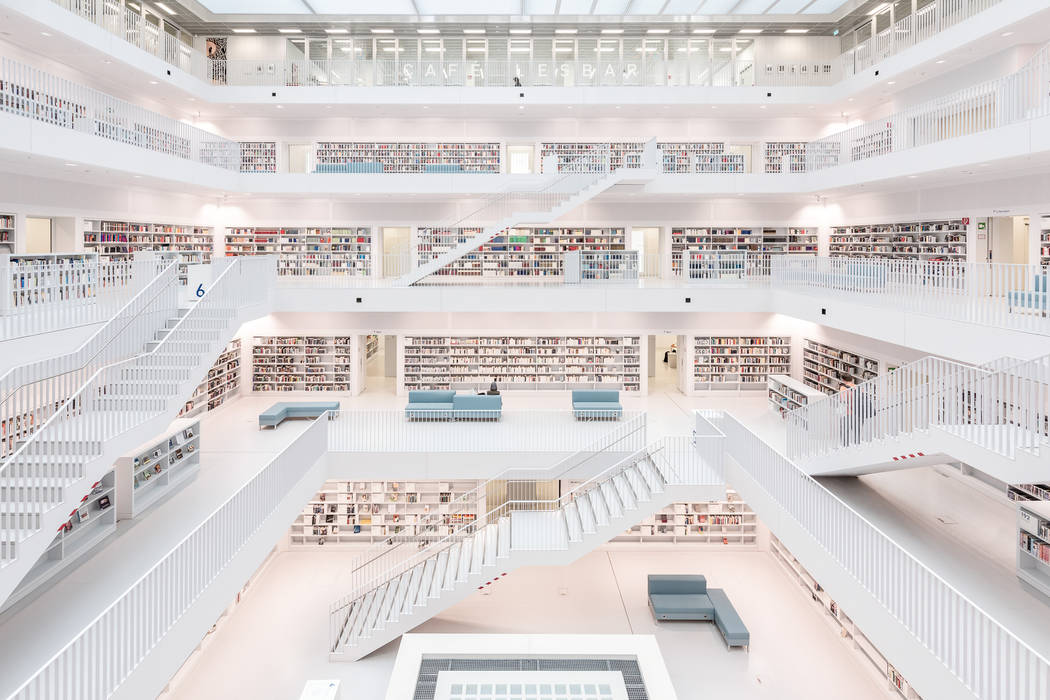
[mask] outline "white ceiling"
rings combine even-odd
[[[641,15],[653,17],[731,15],[825,15],[833,13],[845,5],[852,4],[851,0],[196,0],[209,12],[220,15],[247,14],[374,16],[382,15],[413,16],[485,15],[540,16],[598,16]]]

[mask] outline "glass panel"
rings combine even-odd
[[[712,39],[713,52],[710,85],[722,87],[732,86],[734,81],[733,70],[733,54],[734,50],[733,39]]]

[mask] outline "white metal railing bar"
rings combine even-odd
[[[327,420],[318,419],[260,470],[116,599],[12,694],[8,700],[29,700],[64,697],[72,693],[78,698],[101,700],[110,696],[174,626],[273,513],[289,492],[325,453]]]
[[[1041,700],[1050,694],[1050,660],[1026,644],[937,574],[895,543],[890,537],[757,436],[730,413],[707,411],[703,413],[727,435],[727,452],[744,472],[842,567],[910,633],[980,700]]]

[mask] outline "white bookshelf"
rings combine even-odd
[[[807,405],[811,402],[823,397],[824,393],[808,386],[804,383],[785,374],[770,374],[767,378],[767,390],[770,407],[784,417],[788,412]]]
[[[729,489],[723,501],[675,503],[661,510],[613,538],[613,542],[631,542],[642,543],[657,542],[757,546],[758,517],[734,490]]]
[[[4,610],[73,564],[79,558],[116,532],[117,510],[115,506],[115,471],[111,470],[92,486],[68,520],[59,527],[56,535],[44,552],[0,608]]]
[[[241,340],[235,337],[217,358],[204,381],[197,388],[180,413],[178,417],[188,417],[217,408],[229,398],[237,393],[240,386]]]
[[[840,164],[841,160],[841,144],[836,140],[831,141],[820,141],[810,142],[807,147],[807,171],[814,171],[836,166]]]
[[[1034,501],[1018,502],[1017,574],[1019,578],[1045,595],[1050,596],[1050,501]]]
[[[270,141],[249,141],[240,143],[240,173],[276,173],[278,169],[277,164],[277,143]]]
[[[814,604],[820,608],[822,617],[865,663],[877,677],[883,679],[888,685],[890,693],[906,700],[922,700],[920,696],[864,634],[852,619],[776,537],[770,535],[770,550],[771,554],[788,576],[797,582]]]
[[[201,226],[107,220],[85,220],[83,238],[85,251],[108,257],[132,257],[136,251],[153,251],[191,254],[205,263],[210,262],[214,247],[214,236],[212,228]]]
[[[746,173],[746,163],[744,154],[728,152],[724,142],[665,142],[656,144],[661,155],[663,173],[679,174],[696,173]]]
[[[1044,267],[1050,267],[1050,217],[1044,216],[1040,218],[1039,258],[1040,264]]]
[[[0,213],[0,253],[13,253],[15,248],[15,218],[13,214]]]
[[[252,354],[252,392],[317,391],[350,391],[352,370],[351,360],[353,336],[256,336],[253,341]]]
[[[966,261],[967,251],[966,227],[959,218],[940,220],[833,227],[829,245],[829,256],[834,257],[883,258],[926,260]]]
[[[1018,501],[1050,501],[1050,484],[1042,483],[1030,483],[1026,484],[1008,484],[1006,494],[1009,500]]]
[[[766,142],[764,152],[764,172],[769,174],[802,173],[807,172],[807,142]]]
[[[232,256],[278,254],[278,275],[299,277],[318,276],[341,276],[368,277],[372,271],[372,229],[368,227],[308,228],[227,228],[225,238],[225,255]]]
[[[438,536],[450,533],[454,528],[475,518],[479,508],[474,492],[480,482],[472,480],[442,481],[363,481],[333,480],[325,483],[322,489],[309,501],[293,523],[289,535],[291,545],[327,545],[376,543],[393,536],[408,537],[431,534]]]
[[[316,171],[323,173],[381,172],[390,173],[458,172],[471,173],[499,173],[501,169],[500,160],[501,144],[488,142],[406,143],[384,142],[343,142],[323,141],[316,145]]]
[[[805,338],[803,350],[803,382],[808,386],[828,394],[838,393],[844,379],[848,379],[858,384],[873,378],[879,373],[879,361],[855,352]]]
[[[598,171],[607,160],[610,169],[627,168],[640,168],[644,146],[643,142],[541,142],[539,151],[540,172],[543,173],[544,161],[547,157],[554,156],[559,170],[569,170],[576,172]]]
[[[851,160],[853,162],[891,153],[893,146],[893,133],[892,124],[887,123],[885,128],[878,129],[868,134],[852,139],[849,144],[850,148]]]
[[[0,252],[0,270],[7,274],[0,282],[4,297],[0,303],[0,313],[17,313],[26,311],[30,307],[95,298],[100,283],[96,256],[91,254],[60,254],[12,255]]]
[[[402,390],[433,389],[486,389],[493,380],[501,390],[528,389],[536,390],[605,389],[639,392],[642,385],[640,336],[409,336],[404,338]]]
[[[624,228],[514,228],[500,234],[487,243],[445,266],[435,274],[453,277],[531,277],[562,276],[564,272],[564,256],[567,251],[576,251],[594,253],[626,250],[626,233]],[[418,261],[421,266],[480,233],[480,229],[422,227],[418,231]]]
[[[786,374],[790,372],[791,338],[783,336],[695,336],[693,342],[694,390],[765,389],[768,374]]]
[[[176,419],[169,428],[168,432],[159,438],[143,444],[117,460],[115,464],[116,480],[117,514],[120,519],[135,517],[179,486],[184,484],[196,475],[200,468],[200,422],[192,419]]]
[[[764,227],[672,227],[671,238],[672,272],[680,277],[685,271],[695,269],[707,258],[713,258],[722,253],[733,252],[780,254],[806,254],[813,255],[817,253],[818,239],[816,229],[785,227],[778,228]]]
[[[366,353],[365,358],[366,360],[370,359],[378,353],[380,347],[379,342],[379,336],[376,334],[368,334],[366,337]]]

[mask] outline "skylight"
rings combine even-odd
[[[221,15],[249,14],[256,15],[279,14],[313,16],[318,15],[388,17],[393,19],[406,16],[465,16],[474,15],[527,17],[574,16],[677,16],[700,15],[710,17],[720,15],[817,15],[833,13],[847,4],[848,0],[487,0],[362,0],[268,0],[197,0],[210,12]]]

